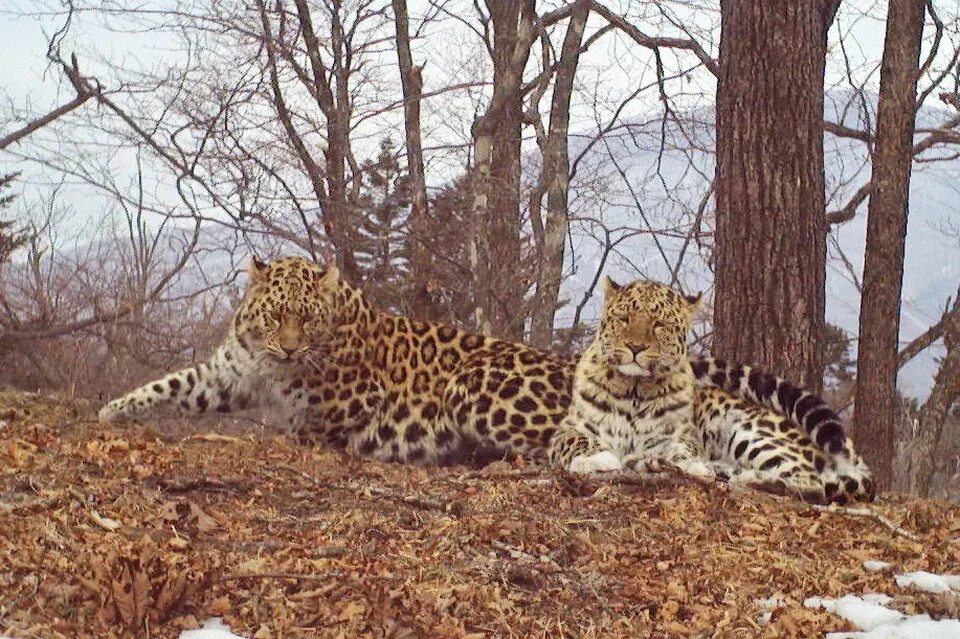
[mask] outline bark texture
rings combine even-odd
[[[775,3],[767,0],[722,0],[720,56],[716,121],[717,133],[715,270],[716,274],[714,352],[721,357],[758,364],[817,390],[821,382],[821,332],[823,327],[826,238],[823,156],[823,87],[827,32],[838,3],[832,0]]]
[[[522,76],[534,37],[534,3],[524,0],[488,0],[487,5],[493,27],[493,95],[488,110],[473,123],[475,157],[473,238],[476,246],[475,285],[477,289],[476,320],[480,332],[516,340],[522,339],[523,330],[523,286],[519,275],[521,264],[520,237],[520,152],[523,117],[523,102],[520,88]]]
[[[411,277],[411,306],[417,316],[429,320],[438,319],[439,314],[433,303],[430,291],[429,272],[430,254],[427,248],[430,238],[426,237],[428,222],[428,202],[425,183],[425,174],[420,125],[420,104],[423,86],[421,68],[413,64],[410,43],[408,10],[406,0],[392,0],[395,22],[398,58],[404,102],[405,140],[406,146],[408,179],[411,202],[409,221],[409,258]]]
[[[924,0],[890,0],[881,73],[876,135],[872,166],[872,190],[869,201],[862,295],[859,324],[858,369],[855,405],[855,430],[860,451],[873,470],[879,488],[888,488],[891,482],[895,422],[900,416],[900,404],[896,389],[899,325],[904,255],[916,101],[916,90],[925,7]]]
[[[944,317],[944,333],[943,337],[947,352],[941,360],[930,395],[920,410],[912,440],[908,444],[908,461],[909,493],[920,496],[930,496],[932,481],[936,470],[947,418],[953,408],[960,399],[960,299]]]
[[[531,344],[545,349],[552,345],[554,319],[557,308],[564,253],[564,244],[568,227],[569,147],[568,142],[571,96],[585,27],[591,6],[590,0],[578,0],[571,15],[557,66],[552,98],[547,136],[543,151],[543,163],[537,192],[538,204],[544,190],[547,196],[547,208],[538,243],[539,258],[536,279],[536,302],[531,312]],[[535,207],[531,205],[531,217],[535,216]],[[532,220],[535,230],[540,220]]]

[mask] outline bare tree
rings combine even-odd
[[[917,413],[911,432],[905,436],[902,445],[905,455],[906,467],[902,474],[905,478],[904,488],[912,494],[930,496],[933,486],[932,482],[946,439],[948,419],[960,399],[960,288],[938,322],[899,354],[898,367],[938,337],[943,339],[946,352],[940,361],[930,394]]]
[[[823,100],[826,36],[839,0],[780,2],[723,0],[716,121],[717,131],[714,353],[737,361],[751,361],[784,374],[812,388],[821,387],[821,338],[825,301],[826,220],[824,211]]]
[[[472,240],[475,263],[476,328],[485,333],[516,339],[522,336],[522,316],[516,312],[522,305],[522,285],[514,280],[520,266],[520,215],[519,206],[522,103],[521,84],[532,44],[536,38],[535,21],[535,3],[524,0],[487,0],[488,18],[482,18],[485,30],[491,27],[493,34],[489,49],[493,62],[493,92],[488,109],[473,122],[472,132],[474,143],[474,195]]]
[[[409,289],[411,298],[411,307],[415,309],[418,316],[427,319],[436,319],[439,315],[438,309],[434,308],[431,292],[432,285],[428,278],[430,257],[427,245],[430,239],[427,235],[428,205],[421,128],[420,107],[423,87],[422,68],[413,64],[410,43],[409,15],[406,0],[392,0],[396,34],[397,53],[404,104],[404,118],[407,158],[407,177],[411,202],[409,218],[409,255],[411,279]]]
[[[873,168],[871,183],[859,324],[858,368],[854,420],[861,450],[874,472],[879,486],[885,488],[891,484],[894,447],[894,425],[901,413],[896,386],[901,294],[916,101],[916,94],[925,9],[923,0],[890,0],[881,74]]]
[[[530,218],[534,232],[538,256],[537,264],[535,301],[531,313],[530,341],[534,346],[549,347],[552,342],[558,296],[562,277],[563,251],[568,228],[569,166],[569,137],[570,104],[583,36],[591,5],[590,0],[577,0],[571,15],[557,63],[550,110],[549,125],[546,133],[538,132],[538,142],[543,150],[540,176],[531,196]],[[544,191],[548,197],[546,215],[541,220],[539,208]]]
[[[48,112],[33,119],[22,127],[0,138],[0,151],[13,144],[25,138],[34,132],[48,125],[78,108],[97,95],[99,88],[86,83],[78,81],[80,77],[76,58],[72,58],[72,73],[66,73],[76,92],[76,97],[68,102]]]

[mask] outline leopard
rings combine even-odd
[[[569,405],[573,359],[525,345],[462,331],[451,326],[387,313],[369,302],[361,289],[346,282],[335,265],[322,266],[302,257],[283,257],[267,263],[254,258],[249,264],[247,289],[223,340],[208,360],[152,381],[106,404],[99,412],[100,421],[114,422],[161,410],[185,415],[228,414],[255,408],[292,431],[300,443],[334,448],[383,461],[429,464],[484,463],[510,454],[545,459],[545,451]]]
[[[639,280],[622,286],[608,277],[603,284],[604,302],[597,331],[575,366],[571,406],[549,453],[551,464],[582,473],[628,469],[659,471],[666,463],[685,473],[707,479],[722,477],[735,487],[790,495],[817,504],[872,500],[874,495],[871,472],[825,404],[812,408],[817,398],[774,376],[755,373],[751,367],[729,367],[720,360],[689,357],[688,338],[701,295],[685,295],[657,282]],[[707,376],[714,385],[697,384],[697,380]],[[768,396],[767,407],[756,400]]]
[[[577,358],[520,343],[465,331],[449,325],[390,313],[369,302],[361,289],[345,281],[335,264],[319,264],[307,258],[288,256],[269,261],[250,260],[247,288],[224,337],[207,360],[158,378],[106,403],[98,414],[103,423],[126,421],[165,411],[187,416],[224,415],[253,409],[286,428],[303,444],[329,447],[370,459],[417,464],[483,464],[496,459],[520,456],[548,464],[551,447],[566,439],[557,437],[571,404]],[[724,387],[729,395],[782,413],[799,425],[822,447],[844,446],[841,420],[820,398],[777,377],[709,358],[691,361],[697,386]]]

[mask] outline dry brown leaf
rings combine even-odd
[[[114,531],[120,528],[122,524],[120,521],[100,515],[96,510],[90,510],[88,513],[91,520],[100,527],[108,531]]]
[[[189,436],[187,439],[207,442],[224,443],[222,442],[237,443],[241,443],[245,440],[236,437],[210,432],[208,433],[197,434]]]

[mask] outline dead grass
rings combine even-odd
[[[170,637],[210,616],[223,616],[236,632],[261,639],[287,637],[815,637],[846,626],[835,616],[801,607],[804,598],[876,591],[898,595],[903,606],[936,612],[940,605],[928,596],[904,597],[888,574],[863,571],[863,559],[885,560],[904,570],[956,571],[960,561],[960,509],[943,503],[887,497],[872,507],[883,519],[823,511],[769,496],[731,494],[722,487],[675,479],[663,482],[589,480],[501,462],[481,470],[417,468],[363,461],[337,453],[303,448],[252,424],[204,435],[213,424],[173,424],[104,428],[91,421],[90,408],[32,396],[0,394],[0,633],[18,637]],[[783,597],[769,624],[760,626],[756,598]]]

